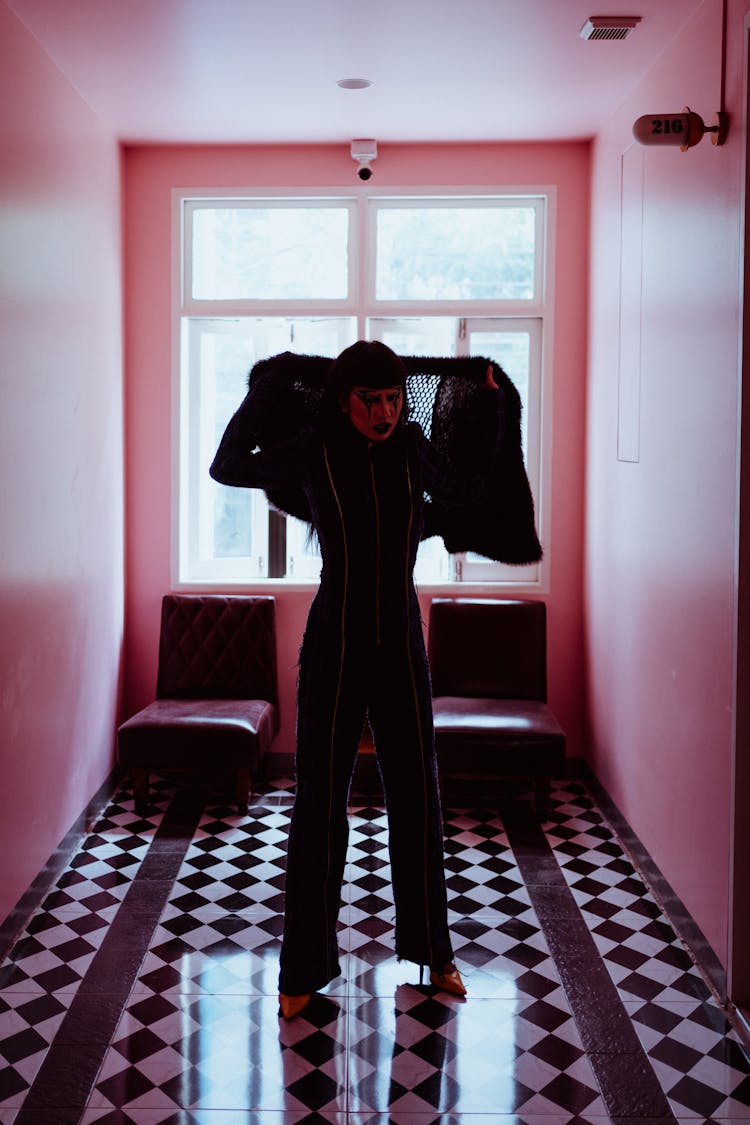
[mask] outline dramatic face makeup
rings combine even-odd
[[[370,441],[382,442],[388,438],[398,423],[403,407],[403,390],[399,384],[392,387],[381,389],[364,386],[353,386],[342,407],[349,416],[353,426]]]

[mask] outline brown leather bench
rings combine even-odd
[[[548,809],[550,779],[564,775],[566,735],[547,702],[546,635],[546,607],[542,601],[459,598],[432,600],[429,617],[428,647],[432,678],[436,752],[443,791],[448,778],[496,779],[511,778],[532,782],[537,812],[544,819]]]
[[[233,771],[236,776],[238,809],[246,812],[253,777],[262,767],[263,761],[279,728],[275,626],[275,598],[268,596],[166,595],[162,606],[156,699],[125,722],[118,728],[118,761],[130,773],[133,781],[136,809],[142,815],[147,811],[149,770]]]

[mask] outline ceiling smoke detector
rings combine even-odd
[[[580,37],[585,40],[621,40],[627,38],[642,19],[637,16],[591,16],[581,28]]]

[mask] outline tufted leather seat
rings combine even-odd
[[[132,773],[137,811],[145,813],[148,795],[149,769],[227,770],[236,773],[238,808],[246,812],[252,775],[259,770],[279,727],[276,662],[275,601],[271,596],[166,595],[162,607],[156,699],[118,728],[118,756],[120,765]]]
[[[550,779],[563,773],[565,758],[565,733],[546,701],[546,607],[542,601],[457,598],[432,600],[429,618],[428,647],[431,668],[436,749],[442,784],[448,777],[485,779],[510,777],[530,780],[534,787],[539,816],[546,816]]]

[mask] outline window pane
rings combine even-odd
[[[404,356],[442,356],[449,357],[455,355],[457,322],[455,317],[394,318],[369,318],[368,323],[368,338],[381,340],[398,354]]]
[[[287,544],[287,576],[298,579],[319,580],[322,562],[317,537],[308,524],[287,515],[286,520]]]
[[[214,558],[233,558],[253,555],[253,544],[251,514],[251,495],[246,488],[231,488],[213,482],[213,486],[206,484],[213,494]],[[217,336],[213,341],[216,345],[216,362],[215,378],[210,380],[216,396],[212,446],[216,450],[229,420],[242,400],[244,389],[243,373],[247,370],[245,361],[237,358],[236,352],[242,350],[245,342],[229,336]]]
[[[210,418],[213,424],[203,444],[206,451],[202,460],[210,462],[229,420],[244,396],[246,389],[246,375],[255,358],[251,341],[238,335],[206,331],[201,333],[200,354],[201,417],[207,422]],[[209,555],[214,558],[248,557],[258,553],[258,545],[253,541],[252,496],[249,490],[228,487],[209,480],[205,471],[201,476],[202,489],[207,490],[206,498],[210,505]]]
[[[316,299],[345,299],[348,295],[348,209],[327,207],[260,207],[214,208],[196,208],[193,213],[192,295],[194,299],[217,300],[261,299],[266,300]]]
[[[471,354],[484,356],[497,362],[511,379],[521,397],[522,409],[521,417],[522,445],[524,460],[528,467],[528,448],[530,355],[531,339],[528,331],[477,331],[471,330],[470,335]],[[467,551],[465,561],[469,564],[465,578],[471,580],[470,566],[483,560],[483,556]]]
[[[334,357],[356,338],[356,320],[351,317],[250,317],[242,318],[189,318],[191,346],[187,348],[183,387],[188,432],[181,492],[188,511],[187,551],[181,554],[181,579],[190,581],[212,576],[228,581],[246,581],[269,574],[269,515],[265,493],[259,489],[241,489],[221,485],[211,479],[207,471],[229,419],[242,401],[247,389],[247,374],[257,361],[286,350]],[[286,542],[295,566],[286,575],[314,581],[321,569],[317,541],[309,541],[306,526],[290,519]]]
[[[458,208],[380,208],[377,213],[377,235],[376,298],[382,300],[507,300],[534,298],[535,208],[529,207],[472,207]]]
[[[417,583],[435,583],[452,580],[450,558],[440,537],[433,537],[420,543],[414,573],[414,578]]]

